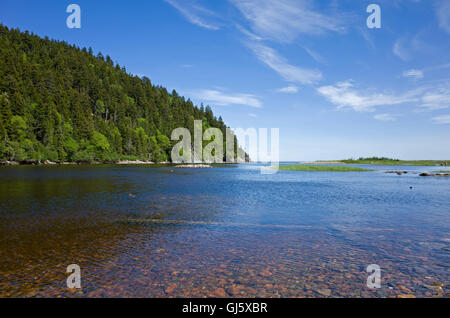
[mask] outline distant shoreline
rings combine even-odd
[[[305,165],[310,164],[345,165],[350,165],[348,164],[357,165],[370,165],[403,166],[450,166],[450,160],[405,160],[383,159],[362,159],[356,160],[350,159],[348,160],[340,160],[326,161],[304,162],[300,162],[297,164],[303,164]]]

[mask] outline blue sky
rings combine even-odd
[[[93,49],[109,55],[130,73],[148,76],[153,82],[177,91],[197,103],[210,104],[217,115],[221,115],[227,124],[235,128],[280,128],[280,160],[340,159],[363,156],[386,156],[404,159],[450,159],[450,1],[442,0],[332,0],[328,1],[298,0],[170,0],[120,1],[2,0],[0,4],[0,22],[6,25]],[[73,2],[81,7],[82,29],[66,28],[66,7]],[[370,14],[365,10],[371,2],[381,6],[382,29],[369,29],[365,23]]]

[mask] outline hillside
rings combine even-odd
[[[216,119],[210,107],[197,107],[190,101],[178,95],[176,91],[169,93],[165,88],[153,85],[149,78],[141,78],[127,74],[126,69],[114,63],[111,57],[98,53],[95,57],[91,48],[80,48],[65,43],[39,37],[30,33],[8,28],[0,24],[0,160],[28,162],[41,162],[46,160],[59,162],[68,161],[89,162],[93,161],[148,160],[159,162],[170,160],[170,152],[173,144],[170,140],[172,130],[179,127],[187,127],[193,132],[194,120],[203,120],[203,126],[220,128],[225,133],[226,126],[221,118]]]

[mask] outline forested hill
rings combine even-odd
[[[126,69],[114,63],[111,58],[100,53],[95,57],[91,49],[81,49],[66,43],[39,37],[30,33],[8,28],[0,24],[0,160],[21,161],[85,161],[148,160],[160,162],[170,160],[170,152],[173,144],[169,139],[174,128],[185,127],[193,131],[194,120],[203,120],[203,126],[220,128],[225,133],[226,126],[221,118],[215,118],[210,108],[198,107],[175,92],[169,93],[165,88],[153,85],[149,78],[141,78],[127,74]]]

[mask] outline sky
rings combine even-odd
[[[153,83],[175,91],[198,104],[210,105],[217,116],[221,116],[231,128],[280,128],[280,160],[286,161],[332,160],[373,156],[382,156],[403,159],[450,159],[450,0],[444,0],[212,0],[136,0],[132,1],[42,0],[0,0],[0,22],[7,26],[85,47],[110,56],[130,73],[149,77]],[[67,28],[67,5],[74,3],[81,7],[81,29]],[[367,6],[377,4],[380,8],[381,28],[369,28]]]

